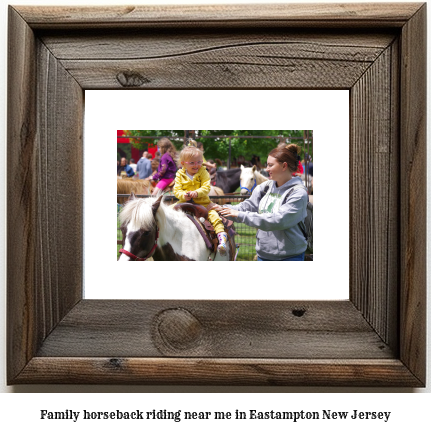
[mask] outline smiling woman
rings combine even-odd
[[[256,239],[256,251],[258,256],[257,261],[303,261],[307,245],[304,222],[307,215],[307,207],[308,195],[301,179],[292,175],[298,168],[300,149],[295,143],[287,146],[283,144],[269,152],[267,163],[267,171],[271,181],[263,183],[255,188],[250,198],[235,207],[228,205],[222,207],[218,206],[217,210],[224,216],[258,229]]]

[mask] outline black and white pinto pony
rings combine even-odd
[[[250,168],[246,168],[241,165],[240,183],[241,189],[240,194],[249,194],[251,195],[255,187],[260,184],[269,180],[269,179],[260,173],[256,166]]]
[[[214,255],[206,246],[205,242],[194,224],[184,212],[175,210],[162,201],[163,196],[137,199],[133,194],[120,213],[120,221],[124,242],[119,261],[145,261],[151,257],[156,261],[205,261],[212,260]],[[224,257],[217,253],[214,261],[229,261],[229,249]]]

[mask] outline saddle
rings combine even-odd
[[[208,249],[214,253],[214,260],[217,252],[218,241],[217,236],[211,223],[208,219],[208,210],[203,206],[190,201],[185,203],[177,203],[173,208],[178,211],[182,210],[195,225],[202,237]],[[236,233],[234,229],[233,221],[228,220],[222,216],[220,216],[221,219],[228,237],[229,245],[229,261],[234,261],[234,252],[236,247],[234,239]]]

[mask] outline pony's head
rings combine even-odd
[[[242,164],[241,166],[240,185],[241,189],[240,193],[243,194],[251,194],[254,189],[256,186],[256,178],[255,174],[256,170],[256,165],[251,168],[245,168]]]
[[[120,213],[120,221],[124,242],[124,246],[119,261],[143,261],[151,257],[157,247],[157,243],[159,230],[156,220],[156,214],[158,219],[163,218],[163,213],[157,214],[162,201],[162,195],[157,198],[138,199],[132,194]]]

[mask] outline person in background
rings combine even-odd
[[[160,160],[156,159],[151,160],[150,158],[151,164],[151,169],[154,175],[157,171],[159,166],[159,161]]]
[[[203,155],[205,151],[202,142],[198,142],[191,140],[190,141],[191,145],[193,145],[196,147],[202,152],[203,164],[210,174],[212,171],[210,170],[215,169],[216,171],[217,167],[217,166],[214,162],[206,161],[205,157]]]
[[[239,157],[238,155],[237,163],[240,168],[241,166],[241,165],[245,167],[250,167],[252,166],[250,162],[246,160],[244,156],[240,155]]]
[[[128,165],[125,157],[122,157],[120,163],[117,167],[117,176],[122,177],[120,178],[133,177],[134,173],[133,169]]]
[[[153,172],[151,168],[151,162],[148,158],[148,154],[150,154],[146,151],[144,151],[141,158],[138,162],[137,167],[137,172],[139,176],[139,179],[146,179],[151,176],[152,172]]]
[[[129,166],[133,169],[134,173],[136,173],[137,164],[136,164],[134,159],[132,157],[130,160]]]
[[[160,162],[157,173],[153,174],[149,179],[159,181],[151,194],[156,195],[161,191],[165,189],[171,183],[175,180],[175,176],[177,171],[177,162],[176,162],[178,158],[176,150],[172,143],[168,138],[164,137],[158,141],[157,145],[160,150],[161,156]]]
[[[303,159],[302,164],[304,167],[305,172],[306,176],[308,173],[312,178],[313,176],[313,164],[311,156],[307,153],[305,153],[304,160]],[[308,161],[308,166],[307,164]]]

